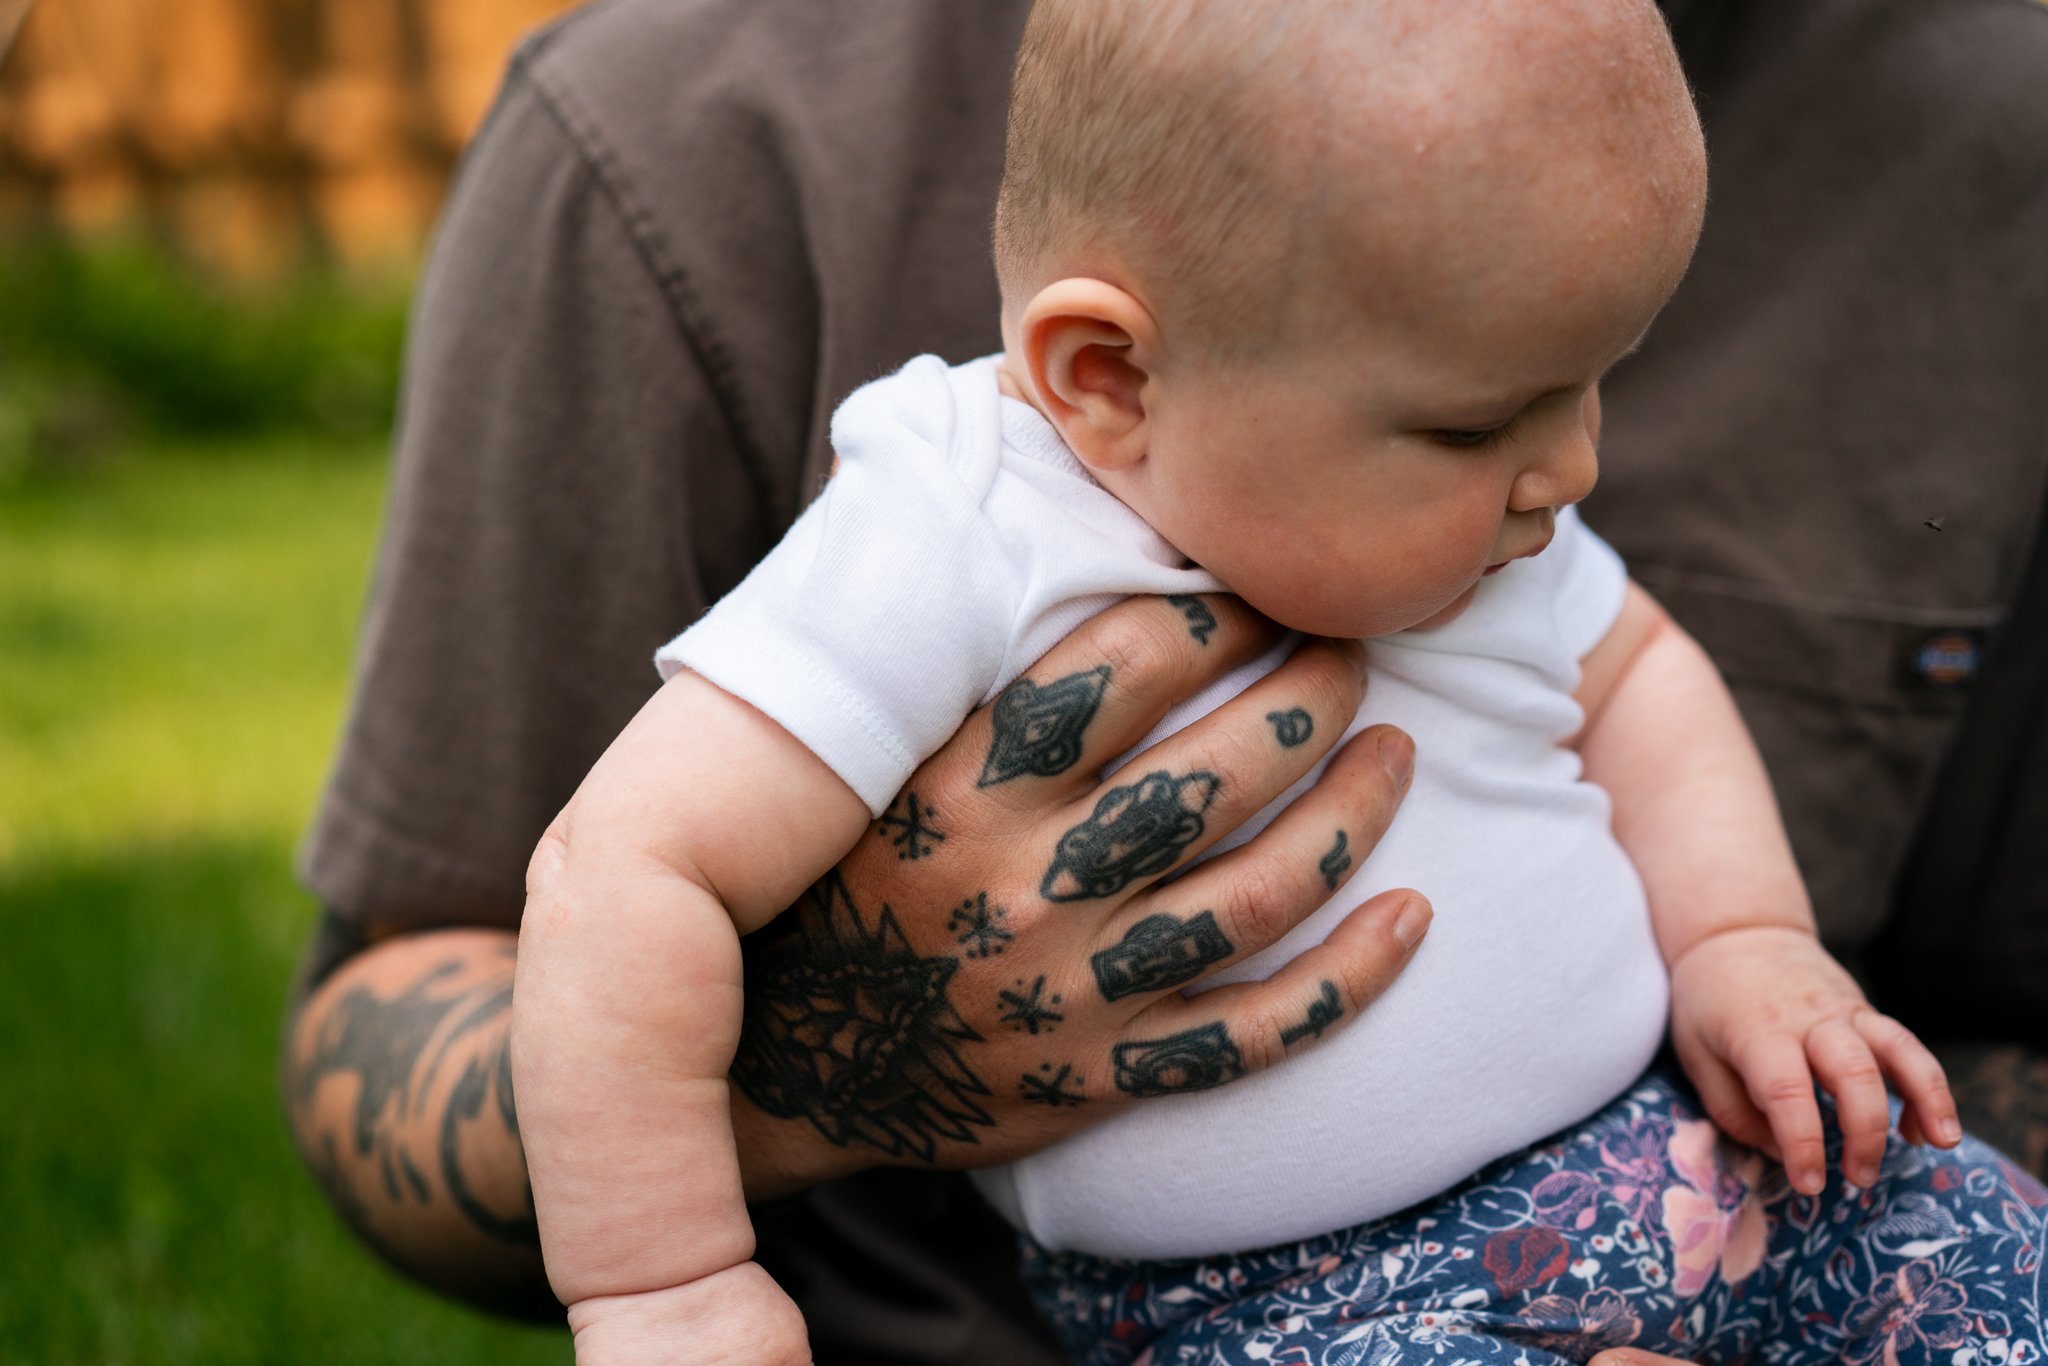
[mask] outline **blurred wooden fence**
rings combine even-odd
[[[0,0],[0,226],[25,222],[77,233],[140,228],[171,239],[203,261],[244,275],[270,273],[312,256],[367,269],[411,260],[433,215],[454,157],[482,114],[517,36],[572,0],[26,0]],[[6,35],[26,9],[10,51]]]

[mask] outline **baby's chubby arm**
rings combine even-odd
[[[544,838],[530,868],[515,980],[512,1053],[517,1103],[549,1278],[576,1328],[580,1362],[671,1360],[685,1343],[691,1360],[803,1361],[809,1359],[799,1311],[757,1266],[731,1127],[726,1076],[741,1030],[740,938],[789,906],[859,838],[870,816],[859,796],[780,726],[692,673],[672,678],[613,742]]]
[[[1901,1132],[1952,1147],[1961,1132],[1941,1066],[1909,1030],[1871,1008],[1852,978],[1820,945],[1810,907],[1760,757],[1710,659],[1640,587],[1631,582],[1617,623],[1585,659],[1577,697],[1587,716],[1578,740],[1587,776],[1612,796],[1615,833],[1643,877],[1659,946],[1672,976],[1672,1044],[1712,1118],[1729,1135],[1780,1158],[1795,1189],[1816,1194],[1825,1182],[1823,1134],[1812,1086],[1816,1080],[1835,1098],[1846,1179],[1865,1186],[1876,1179],[1889,1125],[1887,1076],[1907,1103]]]

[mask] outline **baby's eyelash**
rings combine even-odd
[[[1510,422],[1496,427],[1480,430],[1435,429],[1428,434],[1439,444],[1459,449],[1473,449],[1489,446],[1509,439],[1514,424]]]

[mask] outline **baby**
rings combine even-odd
[[[968,712],[998,693],[984,786],[1115,761],[1084,736],[1114,668],[1027,680],[1022,668],[1093,613],[1129,594],[1167,594],[1199,634],[1208,592],[1228,592],[1300,634],[1371,640],[1372,694],[1356,716],[1262,692],[1269,654],[1165,720],[1154,740],[1219,704],[1264,708],[1276,747],[1392,721],[1419,737],[1416,781],[1388,838],[1365,859],[1303,793],[1317,770],[1224,842],[1204,830],[1229,777],[1142,748],[1048,854],[1039,897],[1050,909],[1177,873],[1272,823],[1336,896],[1282,942],[1254,955],[1197,870],[1181,879],[1187,912],[1124,923],[1071,981],[1016,983],[1004,1019],[1048,1036],[1047,1104],[1161,1096],[981,1180],[985,1193],[1043,1248],[1102,1258],[1194,1258],[1307,1239],[1399,1212],[1615,1102],[1669,1034],[1707,1109],[1736,1137],[1777,1154],[1801,1194],[1826,1182],[1816,1082],[1836,1097],[1848,1180],[1872,1183],[1890,1122],[1879,1074],[1904,1093],[1906,1135],[1952,1146],[1960,1136],[1938,1065],[1821,951],[1761,765],[1713,668],[1570,511],[1595,483],[1599,379],[1643,334],[1688,264],[1705,198],[1702,138],[1662,22],[1649,0],[1445,6],[1422,0],[1042,0],[1020,56],[996,238],[1004,352],[953,368],[927,356],[852,396],[834,419],[834,481],[750,579],[659,655],[668,682],[600,762],[539,851],[518,962],[514,1044],[520,1114],[550,1274],[589,1361],[801,1358],[792,1305],[754,1264],[728,1115],[728,1079],[774,1114],[773,1080],[733,1066],[743,1009],[739,944],[833,866]],[[1427,886],[1439,927],[1403,978],[1346,1031],[1322,1034],[1359,1002],[1316,949],[1344,921],[1348,883]],[[1161,992],[1147,1032],[1100,1058],[1058,1057],[1060,992]],[[1252,1069],[1208,990],[1268,977],[1292,993],[1287,1065],[1220,1087]],[[915,809],[888,813],[889,830],[917,839]]]

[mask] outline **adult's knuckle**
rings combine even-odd
[[[1107,613],[1091,621],[1086,646],[1110,668],[1110,686],[1127,692],[1161,684],[1175,672],[1173,667],[1181,653],[1180,644],[1159,613],[1131,610]]]
[[[1222,893],[1220,909],[1224,919],[1236,932],[1235,941],[1240,947],[1262,947],[1276,941],[1293,925],[1294,914],[1291,880],[1276,870],[1267,855],[1248,860],[1234,871],[1234,876]]]

